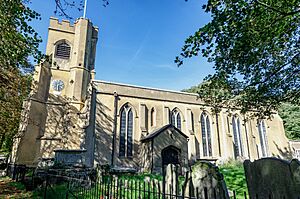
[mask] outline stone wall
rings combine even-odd
[[[244,154],[240,159],[247,159],[254,160],[262,157],[260,137],[258,131],[257,118],[251,118],[250,114],[242,115],[238,109],[223,108],[217,117],[212,111],[210,106],[204,103],[199,99],[198,95],[194,94],[150,88],[100,81],[93,81],[97,88],[96,130],[96,160],[100,165],[104,162],[110,164],[112,151],[114,151],[114,161],[116,165],[129,167],[138,165],[141,150],[140,146],[141,144],[140,140],[156,129],[170,123],[169,112],[175,109],[179,111],[182,123],[181,127],[181,131],[189,137],[188,148],[188,160],[193,163],[196,159],[227,160],[234,157],[233,143],[234,139],[232,121],[232,116],[236,115],[240,118],[242,143]],[[283,124],[281,119],[276,113],[269,120],[265,119],[268,149],[268,156],[273,156],[283,158],[289,158],[290,152],[288,141],[284,133]],[[126,104],[132,107],[134,116],[133,124],[134,138],[134,155],[132,159],[120,158],[118,156],[120,125],[120,112],[122,108]],[[203,154],[203,142],[202,138],[200,116],[204,111],[209,117],[211,126],[212,142],[212,157],[205,157]],[[116,129],[115,150],[112,149],[112,143],[114,124],[114,112],[116,107],[117,111],[116,120],[117,124]],[[154,109],[155,121],[151,125],[151,110]],[[114,106],[114,95],[118,96],[117,107]]]

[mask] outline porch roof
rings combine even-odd
[[[172,124],[168,124],[164,126],[163,126],[160,128],[153,131],[143,138],[142,137],[141,142],[143,142],[154,139],[157,136],[161,133],[168,129],[177,131],[179,134],[186,138],[188,138],[188,136],[184,134],[181,130],[177,128],[173,125]]]

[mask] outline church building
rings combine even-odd
[[[51,18],[49,29],[46,53],[51,61],[45,61],[37,66],[30,96],[24,103],[23,111],[19,133],[15,136],[11,162],[15,164],[24,164],[28,166],[36,166],[43,162],[61,157],[66,161],[73,161],[91,167],[98,165],[108,165],[113,169],[147,172],[161,172],[162,166],[171,163],[179,165],[183,168],[187,168],[198,160],[207,160],[213,162],[222,162],[232,159],[248,159],[252,160],[271,156],[283,158],[288,158],[290,153],[288,141],[285,135],[282,119],[276,113],[269,119],[261,120],[249,117],[250,114],[241,114],[240,109],[229,109],[225,107],[218,113],[213,112],[211,106],[203,102],[197,94],[166,90],[95,80],[95,61],[96,45],[98,38],[98,29],[88,19],[80,18],[73,24],[65,20],[60,22],[55,18]]]

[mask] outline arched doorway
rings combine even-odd
[[[180,164],[180,149],[176,148],[178,147],[173,146],[169,146],[163,149],[161,154],[162,156],[162,166],[164,167],[165,165],[172,164],[176,165]]]

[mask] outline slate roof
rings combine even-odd
[[[153,139],[161,133],[168,129],[175,130],[180,134],[186,138],[188,138],[188,136],[184,134],[181,130],[177,128],[173,125],[172,124],[168,124],[160,128],[153,131],[143,138],[140,140],[143,142]]]

